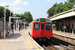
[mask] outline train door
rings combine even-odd
[[[44,36],[44,23],[42,23],[41,26],[41,36]]]
[[[52,37],[53,36],[52,33],[52,23],[45,23],[45,29],[44,27],[45,33],[45,37]]]
[[[39,22],[34,22],[33,25],[32,33],[32,37],[40,37],[41,29],[41,23]]]

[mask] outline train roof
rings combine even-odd
[[[33,21],[34,22],[43,22],[41,23],[48,22],[52,22],[50,19],[46,18],[39,18]]]

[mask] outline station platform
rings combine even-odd
[[[59,35],[67,38],[75,39],[75,34],[69,33],[70,32],[65,32],[53,30],[53,34]]]
[[[0,40],[0,50],[45,50],[39,45],[29,36],[28,31],[29,30],[25,29],[20,31],[15,31],[15,33],[10,36],[5,38],[6,39],[2,38]]]
[[[64,41],[69,43],[75,46],[75,34],[70,33],[66,32],[64,32],[53,30],[53,37],[57,38]],[[70,46],[70,45],[69,44],[69,46]]]

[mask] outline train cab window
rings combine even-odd
[[[51,30],[51,24],[46,24],[46,30]]]
[[[39,30],[40,28],[40,24],[34,24],[34,30]]]
[[[44,24],[41,25],[41,30],[44,30]]]

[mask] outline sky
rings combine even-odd
[[[47,15],[47,10],[52,7],[55,3],[57,3],[63,2],[63,3],[67,0],[1,0],[0,2],[0,6],[10,5],[9,6],[8,8],[11,12],[21,14],[27,11],[31,11],[30,12],[32,15],[34,20],[38,18],[47,18],[48,14]]]

